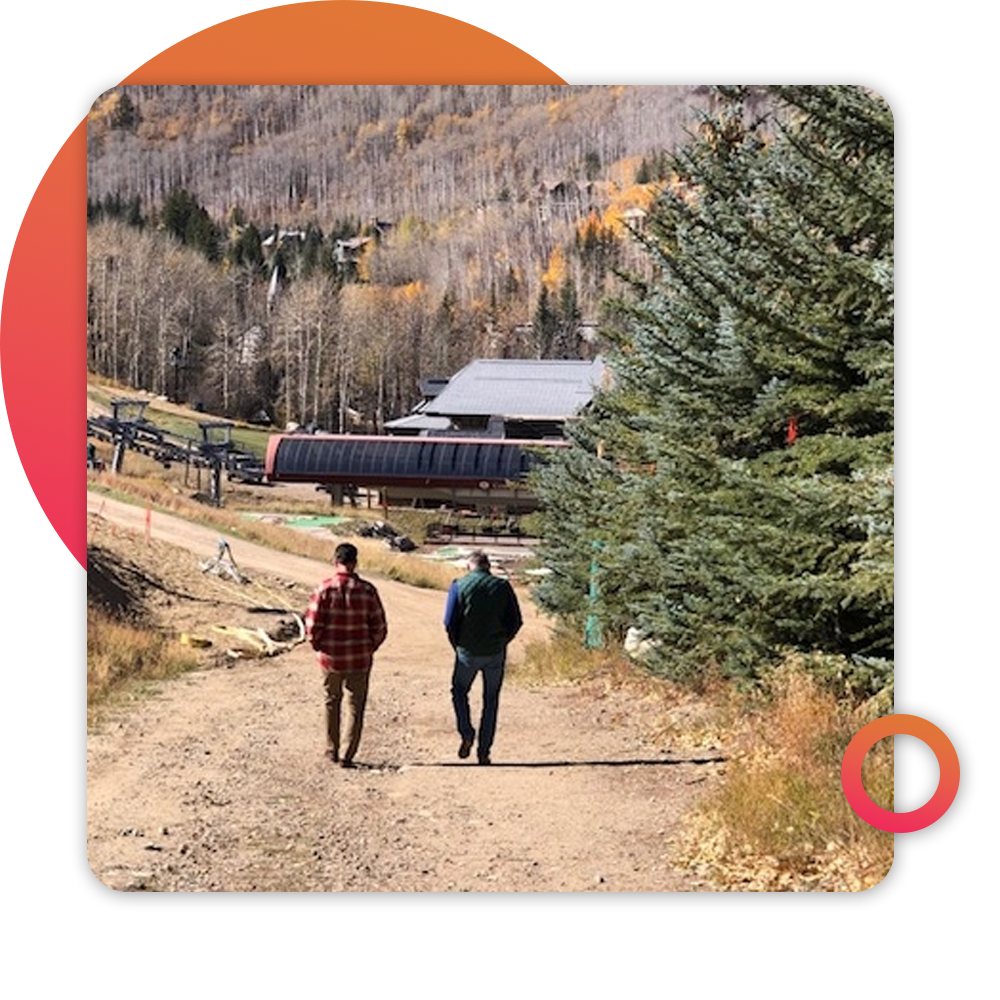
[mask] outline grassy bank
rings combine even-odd
[[[729,890],[824,891],[859,891],[876,885],[885,877],[893,861],[893,836],[867,825],[850,809],[840,785],[840,764],[850,738],[871,718],[870,712],[840,703],[792,661],[776,672],[760,691],[744,700],[740,720],[729,730],[731,754],[724,783],[690,817],[675,847],[681,864]],[[865,788],[875,802],[891,811],[893,799],[893,763],[892,740],[878,743],[866,758],[862,774]]]
[[[94,606],[87,606],[87,692],[88,723],[92,722],[96,713],[105,706],[135,693],[147,683],[164,680],[196,668],[199,662],[193,654],[171,642],[167,637],[154,630],[137,627],[114,617]]]

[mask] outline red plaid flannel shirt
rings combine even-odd
[[[306,635],[316,653],[320,667],[325,671],[357,671],[371,669],[373,654],[387,637],[387,625],[384,610],[376,588],[370,583],[353,574],[339,573],[320,584],[313,593],[305,620]]]

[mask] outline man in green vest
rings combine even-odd
[[[483,551],[474,551],[468,559],[468,574],[453,583],[448,593],[444,623],[451,644],[455,651],[455,661],[452,679],[452,699],[460,741],[458,758],[468,758],[475,743],[479,765],[491,764],[490,753],[495,734],[500,690],[503,680],[507,646],[522,626],[522,617],[516,596],[509,582],[492,574],[489,559]],[[483,677],[483,703],[478,738],[470,717],[469,692],[476,675],[481,672]]]

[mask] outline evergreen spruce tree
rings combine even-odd
[[[593,609],[608,636],[636,625],[654,644],[653,668],[680,678],[713,667],[727,674],[753,675],[791,649],[810,655],[817,668],[835,671],[842,692],[859,698],[892,682],[893,268],[893,129],[891,113],[880,97],[859,87],[771,87],[769,106],[751,120],[740,88],[719,89],[717,111],[702,120],[698,137],[670,163],[677,179],[657,201],[641,240],[653,265],[654,280],[634,280],[617,307],[613,389],[596,399],[592,413],[572,431],[575,447],[540,474],[538,487],[548,508],[546,557],[553,573],[537,592],[542,607],[571,618]],[[600,545],[598,604],[586,608],[592,543]]]
[[[324,239],[322,230],[317,223],[312,222],[307,226],[304,244],[301,256],[301,277],[308,278],[321,267]]]
[[[543,283],[540,288],[532,325],[532,331],[538,360],[551,358],[557,334],[558,324],[558,317],[550,302],[550,294],[547,286]]]
[[[142,215],[140,198],[137,194],[130,200],[126,210],[125,219],[128,225],[141,230],[144,228],[145,221]]]
[[[582,317],[578,303],[576,288],[572,278],[568,275],[559,286],[555,324],[555,338],[553,346],[553,357],[563,359],[575,359],[580,357],[580,339],[579,330]]]
[[[210,218],[207,212],[198,202],[195,196],[182,187],[171,191],[165,200],[160,212],[160,221],[164,228],[186,245],[198,250],[211,262],[217,262],[221,257],[221,234]]]
[[[112,129],[116,129],[134,131],[140,123],[140,118],[137,107],[127,92],[123,92],[110,118],[110,125]]]

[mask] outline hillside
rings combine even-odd
[[[304,226],[313,221],[328,231],[340,220],[379,218],[398,221],[411,216],[432,224],[461,216],[465,210],[539,203],[542,194],[562,182],[580,182],[580,196],[592,196],[597,207],[608,201],[615,187],[631,185],[641,159],[676,147],[693,121],[692,107],[705,104],[705,88],[666,86],[266,87],[136,86],[112,90],[95,103],[88,122],[88,195],[92,201],[138,196],[144,214],[161,205],[174,188],[183,188],[194,194],[214,219],[222,219],[236,208],[259,225]],[[581,205],[569,203],[561,214],[568,219]]]
[[[618,287],[615,271],[648,269],[631,233],[671,175],[664,155],[685,141],[708,97],[701,87],[163,87],[120,87],[97,100],[88,120],[88,363],[93,372],[244,418],[266,411],[276,422],[315,422],[340,431],[355,423],[374,431],[418,402],[420,378],[449,376],[474,357],[588,357],[601,349],[602,299]]]

